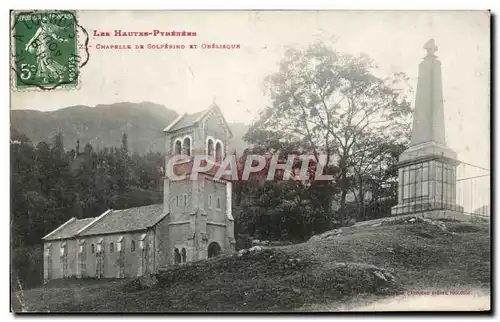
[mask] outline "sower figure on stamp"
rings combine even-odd
[[[62,42],[68,42],[68,40],[57,35],[57,33],[61,32],[64,28],[54,24],[48,23],[45,16],[41,20],[40,26],[34,35],[26,45],[25,50],[32,54],[36,52],[37,70],[36,77],[42,79],[44,83],[48,83],[50,80],[61,81],[63,78],[63,74],[66,70],[67,67],[59,63],[52,58],[54,51],[51,47],[52,39]]]

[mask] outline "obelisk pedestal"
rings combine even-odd
[[[432,38],[423,46],[427,50],[427,54],[419,65],[419,70],[411,142],[410,147],[402,153],[399,159],[399,166],[398,204],[392,208],[391,215],[399,215],[422,212],[445,211],[461,211],[462,207],[456,205],[456,167],[459,163],[456,159],[456,154],[453,150],[446,146],[441,73],[441,64],[435,55],[437,48]]]

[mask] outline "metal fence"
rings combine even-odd
[[[391,208],[400,204],[404,198],[398,194],[405,189],[398,189],[399,185],[404,184],[408,185],[407,193],[412,199],[405,205],[411,205],[400,210],[404,213],[416,213],[433,209],[453,209],[467,214],[487,217],[491,216],[491,192],[490,188],[491,180],[490,170],[485,168],[460,161],[454,172],[444,172],[441,164],[441,169],[431,167],[427,174],[437,175],[433,172],[441,173],[441,183],[426,187],[425,174],[426,172],[424,168],[422,176],[414,175],[421,178],[412,180],[411,172],[405,178],[406,172],[397,170],[393,169],[387,169],[377,173],[369,174],[362,182],[363,191],[360,187],[359,181],[353,190],[348,194],[346,212],[347,219],[354,218],[358,221],[362,221],[391,216]],[[448,189],[456,189],[454,197],[452,191],[445,190],[445,184]],[[339,205],[336,201],[334,211],[338,211]],[[428,198],[431,191],[435,197]],[[436,188],[440,193],[434,192]],[[445,173],[448,179],[444,179]]]
[[[462,162],[457,167],[456,172],[457,176],[456,183],[456,201],[459,206],[463,207],[463,212],[468,214],[488,217],[491,216],[491,191],[490,187],[491,183],[491,177],[490,170],[482,167]]]

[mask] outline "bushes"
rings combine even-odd
[[[247,234],[246,234],[241,233],[237,235],[236,242],[236,250],[245,249],[250,248],[252,245],[252,238]]]
[[[11,287],[17,291],[19,288],[19,282],[23,289],[36,287],[43,284],[43,245],[35,245],[35,246],[19,247],[11,249]]]

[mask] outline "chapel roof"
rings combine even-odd
[[[154,204],[152,205],[132,208],[117,210],[109,210],[109,213],[105,214],[92,225],[81,232],[77,235],[78,237],[82,236],[97,235],[133,231],[144,230],[153,226],[166,216],[163,212],[163,204]]]
[[[231,130],[223,116],[218,105],[213,102],[210,107],[204,110],[190,114],[185,113],[181,115],[171,123],[164,129],[164,132],[172,132],[192,126],[197,124],[209,115],[210,115],[213,110],[220,114],[231,136],[232,136]]]
[[[91,223],[95,218],[85,218],[81,219],[71,218],[71,219],[47,235],[42,239],[47,240],[53,240],[66,239],[74,237],[79,230],[83,228],[87,225]]]
[[[199,118],[205,113],[208,111],[204,110],[202,111],[190,114],[186,114],[186,113],[180,118],[178,122],[173,125],[169,130],[170,131],[174,131],[187,127],[194,125]]]
[[[80,219],[72,218],[44,237],[43,240],[48,241],[54,240],[67,239],[84,236],[109,234],[145,230],[153,226],[163,219],[167,214],[163,214],[163,204],[155,204],[146,206],[115,210],[111,209],[105,212],[98,217]]]

